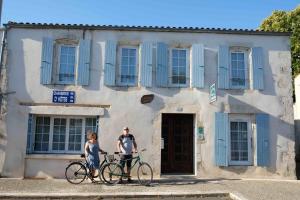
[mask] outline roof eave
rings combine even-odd
[[[49,24],[43,23],[45,24],[39,23],[22,23],[10,22],[3,25],[7,28],[19,28],[42,29],[73,29],[96,30],[105,30],[128,31],[135,31],[164,32],[168,32],[201,33],[227,34],[253,35],[260,35],[283,36],[289,36],[292,34],[289,32],[275,32],[255,30],[241,29],[231,29],[209,28],[187,27],[169,27],[147,26],[124,26],[102,25],[94,25],[72,24]]]

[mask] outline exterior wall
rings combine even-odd
[[[8,30],[8,90],[16,93],[7,96],[7,114],[5,118],[7,137],[3,175],[11,177],[62,177],[65,165],[69,159],[78,159],[77,155],[65,157],[61,155],[47,155],[46,157],[34,155],[26,155],[27,122],[31,109],[19,103],[30,102],[48,104],[52,102],[52,90],[71,90],[76,92],[76,104],[105,105],[104,112],[100,119],[100,146],[109,152],[114,152],[116,148],[116,139],[120,135],[123,126],[129,126],[131,131],[135,135],[139,148],[147,148],[143,158],[153,166],[156,177],[160,175],[161,133],[161,113],[190,113],[195,115],[195,127],[204,126],[205,140],[198,140],[195,133],[195,159],[196,175],[200,177],[273,177],[295,179],[294,144],[294,127],[290,59],[289,38],[284,36],[266,36],[204,33],[188,33],[121,31],[99,31],[32,29],[13,29]],[[195,43],[201,43],[205,45],[205,89],[187,88],[158,88],[154,86],[150,88],[138,87],[108,87],[103,84],[104,45],[106,40],[116,40],[123,44],[130,42],[135,44],[145,41],[161,41],[178,46],[189,46]],[[242,113],[268,113],[270,117],[270,146],[271,150],[270,167],[244,166],[218,167],[214,164],[214,112]],[[83,86],[41,85],[39,76],[41,59],[42,37],[49,37],[58,38],[65,37],[82,38],[83,35],[92,40],[90,86]],[[251,47],[260,46],[264,48],[265,76],[265,89],[261,91],[255,90],[217,90],[217,101],[211,104],[209,102],[209,86],[217,81],[218,47],[222,44]],[[155,94],[154,101],[148,104],[140,104],[140,98],[146,94]],[[63,111],[64,107],[49,106]]]
[[[294,82],[295,88],[296,101],[294,105],[294,110],[295,128],[295,144],[296,157],[299,162],[300,150],[299,152],[300,136],[300,102],[300,77],[299,75],[295,78]]]

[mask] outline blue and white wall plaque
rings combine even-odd
[[[217,100],[216,91],[216,87],[215,83],[211,85],[210,88],[210,96],[209,94],[210,99],[210,103],[215,102]]]
[[[52,102],[55,103],[75,103],[75,92],[73,91],[53,91]]]

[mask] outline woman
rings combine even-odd
[[[91,168],[91,174],[94,178],[95,170],[98,169],[99,169],[100,160],[98,152],[105,153],[99,146],[98,142],[97,141],[97,134],[89,130],[87,133],[87,138],[88,140],[85,145],[85,155],[87,158],[89,165],[90,170]]]

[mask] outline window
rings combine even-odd
[[[251,157],[252,153],[252,149],[251,145],[252,141],[252,133],[250,123],[251,125],[250,120],[246,119],[231,119],[230,122],[230,137],[229,135],[230,141],[230,150],[229,148],[230,164],[233,165],[249,165],[253,162]]]
[[[135,47],[121,47],[121,51],[120,68],[120,75],[119,84],[121,85],[132,86],[136,85],[136,81],[137,57],[137,48]]]
[[[76,46],[72,45],[60,45],[59,48],[59,56],[58,75],[58,82],[64,84],[73,84],[75,83],[75,79],[76,59]]]
[[[233,48],[233,49],[230,53],[230,82],[231,88],[236,89],[234,88],[238,89],[241,88],[242,89],[247,87],[248,75],[247,69],[249,68],[247,66],[248,60],[247,58],[248,56],[247,50],[244,50],[240,48]]]
[[[35,127],[33,139],[33,152],[38,153],[75,153],[82,152],[84,144],[86,140],[86,131],[91,130],[95,132],[97,131],[97,121],[96,117],[80,118],[82,117],[72,117],[50,116],[35,116]]]
[[[66,119],[62,118],[54,118],[53,139],[52,145],[52,149],[58,151],[63,150],[61,151],[65,150],[65,146],[66,130]]]
[[[50,117],[38,117],[36,120],[35,138],[34,141],[34,151],[47,151],[49,147],[49,143],[50,127]]]
[[[171,52],[171,85],[174,86],[186,86],[188,82],[188,61],[189,59],[188,54],[188,50],[186,49],[172,49]]]

